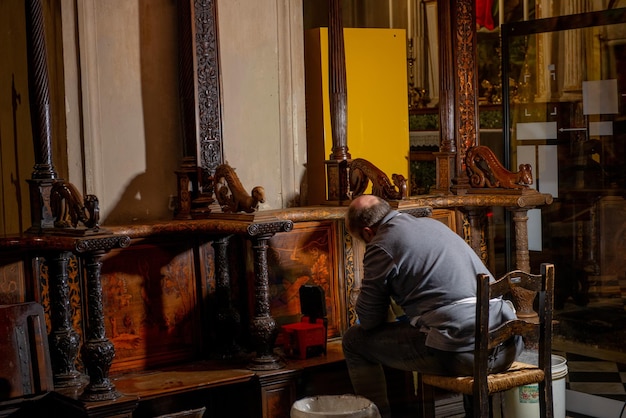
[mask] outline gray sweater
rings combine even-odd
[[[356,310],[361,326],[369,330],[386,321],[391,296],[403,309],[413,325],[428,333],[426,346],[447,351],[464,351],[473,349],[475,316],[476,278],[478,273],[491,274],[474,251],[463,239],[441,222],[428,217],[418,218],[392,210],[383,220],[374,238],[366,247],[364,258],[364,275],[356,305]],[[495,326],[516,316],[509,302],[493,299],[490,310],[491,326]]]

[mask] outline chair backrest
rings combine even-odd
[[[33,302],[7,305],[0,305],[0,358],[2,358],[2,367],[0,367],[0,402],[18,398],[44,394],[54,389],[47,335],[43,308],[40,304]]]
[[[554,265],[545,263],[541,265],[541,274],[532,274],[517,270],[509,272],[497,280],[491,282],[488,274],[478,274],[476,315],[477,325],[476,329],[474,377],[474,402],[481,402],[481,408],[488,408],[487,370],[490,350],[515,335],[521,335],[525,340],[526,346],[537,347],[538,353],[538,367],[544,371],[545,379],[539,386],[540,403],[545,405],[546,399],[552,400],[551,356],[554,274]],[[517,319],[508,321],[495,329],[489,330],[489,301],[494,298],[510,295],[522,288],[536,293],[537,309],[537,318]]]

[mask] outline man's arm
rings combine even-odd
[[[387,321],[390,302],[390,295],[387,283],[388,280],[395,275],[396,269],[392,259],[387,252],[377,246],[371,246],[366,252],[364,260],[364,275],[356,305],[356,312],[361,326],[367,329],[371,329]]]

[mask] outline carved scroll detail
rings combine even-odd
[[[94,195],[86,195],[83,201],[82,195],[72,183],[61,181],[57,181],[52,184],[50,195],[50,202],[52,214],[55,218],[54,226],[58,228],[76,228],[79,222],[95,231],[99,230],[99,205],[98,198]]]
[[[370,180],[372,183],[372,194],[380,197],[384,199],[399,200],[407,198],[407,182],[403,175],[399,174],[392,174],[393,183],[389,179],[386,174],[372,163],[362,158],[358,158],[351,161],[349,165],[349,174],[350,188],[353,197],[363,194]]]
[[[533,183],[532,168],[530,164],[519,164],[519,172],[512,172],[503,167],[490,148],[483,146],[476,146],[468,149],[466,157],[466,163],[470,180],[471,186],[475,188],[494,188],[517,189],[524,189]]]
[[[259,186],[255,186],[251,191],[251,195],[247,193],[235,172],[233,168],[226,164],[222,164],[216,168],[215,175],[215,194],[223,212],[232,213],[236,213],[242,211],[249,213],[254,212],[257,208],[259,203],[265,203],[265,191],[263,187]]]

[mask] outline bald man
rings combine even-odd
[[[418,218],[393,210],[385,200],[372,195],[362,195],[352,200],[346,215],[346,226],[352,237],[365,243],[362,283],[356,305],[358,323],[347,330],[343,338],[343,349],[355,393],[371,400],[377,405],[383,418],[391,416],[383,365],[397,369],[444,375],[473,374],[473,359],[476,289],[476,278],[479,273],[491,274],[470,246],[459,236],[442,223],[429,217]],[[490,371],[501,371],[509,367],[523,349],[522,339],[517,337],[496,348],[491,354]],[[490,312],[494,327],[516,316],[510,302],[499,299],[491,301]],[[392,322],[388,321],[390,299],[406,313],[405,319]]]

